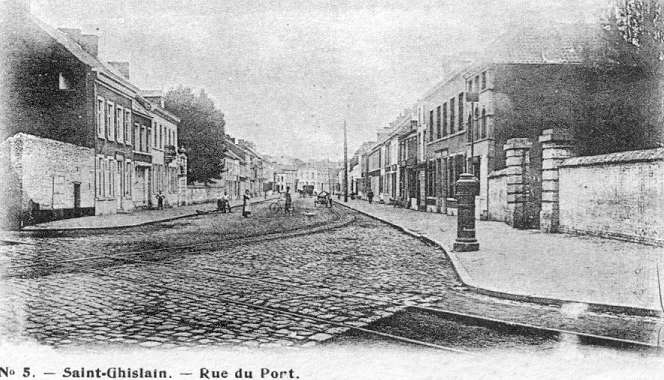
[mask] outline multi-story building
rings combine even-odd
[[[455,202],[455,184],[459,177],[466,169],[467,139],[466,135],[467,127],[464,109],[466,107],[464,87],[465,83],[463,75],[465,68],[454,73],[431,89],[420,102],[423,110],[423,123],[426,129],[425,150],[426,179],[425,184],[425,203],[427,211],[447,212],[447,205],[454,206]]]
[[[134,181],[132,193],[133,202],[135,207],[145,207],[150,208],[156,205],[153,201],[154,195],[154,180],[152,164],[152,115],[149,109],[150,106],[148,101],[137,96],[137,101],[133,102],[132,109],[133,131],[133,151]]]
[[[297,167],[281,166],[275,170],[274,175],[275,191],[282,193],[286,191],[289,187],[292,194],[297,188],[298,181],[297,180]]]
[[[326,160],[311,160],[297,167],[297,191],[303,191],[308,194],[318,193],[322,191],[329,192],[337,191],[339,186],[338,178],[339,164],[337,163]]]
[[[21,209],[28,211],[32,223],[58,218],[94,214],[105,214],[131,210],[136,206],[151,205],[150,196],[163,187],[151,189],[151,185],[164,184],[163,190],[173,189],[177,181],[173,180],[186,165],[186,156],[181,152],[174,153],[177,163],[166,169],[165,155],[157,157],[160,173],[166,177],[155,180],[150,178],[153,158],[150,149],[151,122],[154,117],[168,118],[168,129],[177,133],[177,119],[158,107],[154,116],[149,103],[141,96],[140,91],[129,79],[129,64],[125,62],[102,62],[98,56],[98,37],[82,33],[79,29],[55,29],[31,15],[26,1],[8,2],[8,11],[2,22],[2,34],[13,37],[2,41],[6,59],[2,60],[3,72],[7,73],[2,102],[9,112],[2,112],[3,124],[7,126],[3,140],[13,135],[18,136],[7,143],[22,139],[42,153],[41,158],[34,160],[40,166],[21,172],[17,181],[23,183],[19,201]],[[43,185],[52,176],[51,186]],[[69,152],[65,158],[61,152]],[[6,99],[4,94],[13,94]]]
[[[418,157],[418,124],[417,120],[411,120],[410,126],[400,129],[398,137],[399,145],[399,199],[406,202],[407,207],[417,210],[420,203],[420,185],[417,167],[419,162]]]
[[[368,163],[367,173],[368,177],[368,190],[372,191],[375,197],[379,196],[383,189],[383,184],[381,172],[382,168],[382,145],[377,144],[369,151],[367,155]]]
[[[524,183],[529,184],[522,200],[526,209],[517,224],[523,227],[538,227],[542,188],[541,184],[542,149],[538,139],[543,129],[573,136],[576,152],[607,153],[620,147],[599,143],[620,138],[620,128],[608,128],[594,115],[603,113],[617,113],[615,104],[620,104],[619,110],[638,106],[630,93],[631,83],[622,83],[632,68],[601,61],[588,61],[588,53],[600,44],[599,31],[593,27],[572,24],[561,26],[546,26],[517,28],[500,37],[475,62],[456,72],[452,73],[425,95],[420,104],[424,111],[422,120],[426,128],[425,155],[427,171],[426,194],[428,210],[454,213],[456,209],[455,183],[461,172],[468,171],[479,179],[480,191],[476,199],[477,217],[489,218],[488,179],[490,172],[506,167],[504,147],[509,138],[527,138],[529,148],[525,149],[527,168]],[[644,134],[655,135],[648,125],[636,125]],[[647,148],[652,141],[631,148]],[[607,92],[611,93],[612,102],[605,102]],[[604,131],[589,137],[595,129]],[[598,145],[607,151],[597,151]],[[607,83],[607,77],[615,78]]]
[[[24,2],[10,2],[2,23],[3,35],[12,35],[12,39],[3,39],[3,71],[7,74],[3,84],[2,103],[6,107],[2,114],[4,129],[3,140],[16,135],[42,153],[39,167],[28,171],[15,172],[17,183],[21,183],[19,194],[8,202],[16,205],[9,208],[28,211],[32,222],[91,214],[111,213],[132,208],[131,193],[132,140],[128,129],[132,122],[132,106],[138,89],[110,65],[98,60],[98,38],[75,29],[55,29],[31,15]],[[61,143],[88,149],[64,149],[70,153],[67,157],[59,152]],[[15,159],[18,163],[26,158],[18,154]]]
[[[161,91],[142,91],[143,97],[149,101],[150,111],[152,118],[151,138],[152,176],[151,198],[153,204],[157,204],[156,196],[160,193],[164,196],[165,206],[176,205],[182,203],[183,179],[180,175],[182,162],[178,157],[178,133],[177,129],[180,119],[165,109]]]
[[[245,159],[248,182],[247,188],[253,196],[263,194],[264,190],[263,159],[256,151],[255,144],[249,141],[241,139],[237,139],[237,145],[244,153],[244,161]]]
[[[237,153],[236,155],[235,139],[227,135],[225,142],[225,149],[223,158],[223,164],[224,170],[221,175],[221,180],[227,194],[234,199],[239,199],[241,194],[240,189],[239,174],[240,176],[240,161],[244,161]]]

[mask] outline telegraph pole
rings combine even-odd
[[[347,203],[348,201],[348,166],[347,145],[347,129],[346,122],[344,119],[344,202]]]

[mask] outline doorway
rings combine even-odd
[[[73,186],[74,186],[73,191],[74,191],[73,196],[74,202],[73,206],[74,210],[74,216],[79,217],[81,216],[81,207],[80,209],[81,203],[80,183],[74,183]]]

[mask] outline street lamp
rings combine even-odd
[[[470,163],[474,156],[474,141],[472,123],[472,119],[474,111],[474,103],[479,101],[479,93],[467,91],[466,94],[466,101],[471,103],[471,122],[468,126],[468,131],[471,142],[471,158],[466,163],[466,173],[461,174],[459,179],[456,183],[456,195],[458,207],[457,224],[457,237],[454,243],[454,250],[463,252],[479,250],[479,244],[476,239],[475,218],[475,197],[479,192],[479,182],[469,170]]]

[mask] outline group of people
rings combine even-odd
[[[230,198],[226,191],[223,196],[217,200],[217,210],[223,213],[231,213],[232,209],[230,203]],[[246,218],[251,215],[251,206],[250,202],[251,196],[250,191],[247,189],[243,195],[242,216]],[[292,198],[290,192],[290,187],[287,188],[285,195],[285,212],[289,214],[289,215],[293,215],[293,209]]]
[[[223,213],[232,213],[232,208],[230,202],[230,197],[226,191],[223,196],[217,200],[217,210]],[[251,214],[251,206],[249,202],[251,198],[250,191],[247,189],[243,195],[242,216],[246,218]]]

